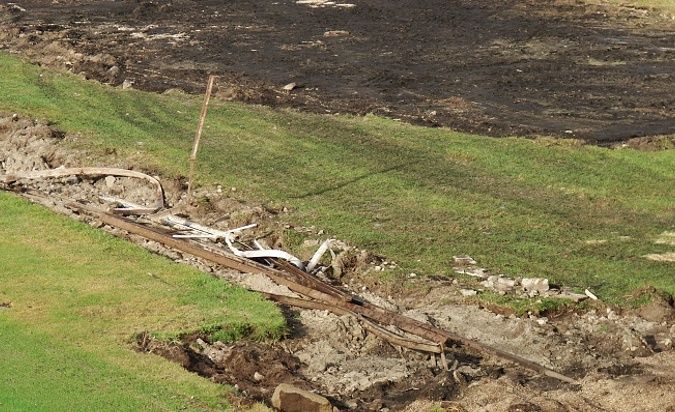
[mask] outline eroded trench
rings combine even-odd
[[[136,343],[138,350],[159,354],[206,378],[235,386],[247,401],[268,402],[278,383],[289,383],[325,396],[339,410],[377,411],[386,410],[427,411],[434,403],[450,410],[566,411],[583,410],[671,410],[675,402],[675,358],[672,346],[675,333],[672,302],[657,299],[640,313],[621,312],[598,302],[584,313],[534,314],[525,317],[491,312],[462,295],[462,281],[419,277],[405,281],[413,285],[399,290],[378,285],[369,274],[383,266],[395,267],[395,263],[344,242],[336,242],[334,254],[320,275],[333,284],[358,294],[365,300],[413,318],[505,350],[576,378],[579,385],[569,385],[519,368],[510,364],[458,346],[447,352],[447,370],[441,366],[438,356],[395,347],[368,332],[353,315],[336,315],[327,311],[283,307],[290,326],[289,336],[274,342],[241,341],[236,343],[213,342],[199,334],[186,335],[177,343],[160,342],[143,333]],[[163,179],[167,204],[174,213],[209,226],[225,230],[256,222],[259,226],[248,235],[278,249],[287,248],[286,232],[303,233],[304,242],[293,251],[305,260],[327,235],[321,229],[293,226],[287,219],[287,208],[252,205],[232,197],[220,187],[199,189],[195,194],[201,201],[194,205],[186,201],[183,179]],[[65,143],[70,137],[46,125],[15,116],[0,118],[0,176],[25,171],[84,166],[98,156],[73,150]],[[82,220],[63,204],[67,200],[82,199],[101,205],[100,195],[122,198],[138,204],[150,204],[154,188],[134,178],[104,176],[88,178],[70,177],[15,182],[8,188],[60,212]],[[87,222],[137,243],[172,260],[196,266],[202,271],[253,290],[283,294],[293,293],[262,275],[232,271],[92,220]],[[112,154],[101,166],[130,167],[127,161]]]

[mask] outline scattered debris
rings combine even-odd
[[[511,375],[503,376],[496,359],[480,357],[482,350],[463,345],[447,345],[443,351],[392,326],[358,313],[331,314],[319,300],[295,292],[260,273],[241,273],[132,235],[132,239],[155,251],[264,292],[272,299],[305,309],[298,311],[290,310],[291,324],[298,323],[297,335],[274,344],[226,345],[203,338],[187,339],[170,353],[151,350],[178,361],[187,368],[216,381],[237,385],[240,391],[253,399],[267,402],[278,382],[288,382],[302,389],[312,388],[327,396],[337,407],[363,411],[396,410],[414,399],[457,399],[459,387],[471,400],[472,388],[484,388],[500,376],[499,384],[513,390]],[[632,357],[668,350],[675,333],[664,333],[661,324],[626,318],[613,312],[569,314],[572,318],[562,322],[557,318],[501,316],[468,305],[454,306],[441,299],[414,297],[377,298],[377,287],[369,284],[366,292],[352,295],[352,304],[370,309],[381,308],[386,311],[370,313],[382,320],[384,313],[401,313],[428,326],[457,333],[465,337],[561,370],[575,370],[575,377],[603,368],[625,375],[625,366]],[[41,202],[53,204],[59,199],[86,197],[94,205],[100,198],[125,210],[153,198],[153,187],[138,179],[117,177],[111,189],[102,175],[77,178],[54,178],[11,183],[18,189],[48,194]],[[170,212],[132,217],[134,224],[161,229],[176,241],[194,243],[219,253],[230,253],[223,241],[230,228],[253,224],[249,216],[216,223],[222,214],[208,217],[174,207]],[[360,257],[364,252],[335,241],[322,252],[343,256],[342,271],[351,279],[356,261],[369,262],[367,268],[396,266],[387,260]],[[0,167],[10,166],[13,171],[55,168],[61,160],[40,149],[34,161],[16,158],[1,142]],[[356,282],[350,288],[328,272],[326,287],[297,273],[298,268],[282,261],[272,262],[278,269],[314,286],[321,287],[321,293],[341,299],[339,291],[360,290],[363,285]],[[269,228],[251,227],[233,242],[242,251],[259,248],[254,239]],[[315,247],[324,245],[316,236],[320,231],[315,228],[292,228],[307,237],[306,254],[297,254],[307,259]],[[457,286],[439,280],[439,286],[429,292],[458,303]],[[541,295],[564,297],[569,294],[583,300],[589,297],[554,288]],[[259,241],[281,251],[285,246],[274,236]],[[548,393],[555,399],[579,397],[564,389]],[[537,393],[536,385],[528,382],[517,387],[531,395]],[[328,268],[318,257],[314,273],[318,275]],[[519,280],[497,276],[491,281],[512,283]],[[129,181],[144,188],[141,192],[130,192]],[[129,201],[99,195],[101,191],[108,191]],[[173,226],[161,221],[161,216],[177,218]],[[597,374],[581,380],[584,385],[594,384]],[[433,279],[424,276],[414,281],[435,285]],[[602,379],[609,383],[613,372],[603,372]],[[420,345],[423,351],[406,349],[406,345]],[[123,230],[105,228],[119,235],[127,235]],[[167,199],[179,199],[171,188]],[[663,390],[664,383],[649,390]],[[547,351],[551,347],[560,348],[552,354]],[[498,407],[490,400],[487,405]]]
[[[164,192],[161,183],[155,178],[143,173],[124,169],[101,167],[84,167],[80,168],[60,168],[47,170],[24,172],[17,172],[12,174],[0,175],[0,182],[8,186],[20,180],[31,180],[53,178],[59,178],[71,176],[92,176],[97,175],[122,176],[142,179],[147,181],[155,187],[156,193],[156,199],[153,207],[149,208],[144,207],[115,209],[117,211],[140,214],[152,213],[164,207]]]

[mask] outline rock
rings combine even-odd
[[[291,91],[297,88],[297,84],[294,82],[287,84],[281,88],[284,90],[287,91]]]
[[[313,248],[317,247],[320,243],[321,242],[317,239],[307,239],[303,241],[302,246],[304,248]]]
[[[465,274],[470,276],[482,278],[484,279],[488,277],[488,274],[486,269],[482,268],[466,268],[468,269],[458,270],[457,269],[457,273]]]
[[[549,290],[549,283],[548,279],[544,278],[524,278],[521,280],[521,284],[524,290],[529,291],[536,291],[541,293]]]
[[[580,294],[567,291],[563,291],[559,294],[553,296],[565,299],[567,299],[571,300],[576,303],[588,299],[588,298],[589,297],[584,294]]]
[[[283,412],[332,412],[333,408],[329,401],[325,398],[321,396],[299,388],[289,384],[282,383],[276,387],[271,400],[272,406]]]
[[[508,278],[495,276],[489,276],[488,279],[480,283],[484,286],[484,287],[501,291],[507,291],[512,289],[517,284],[516,280]]]
[[[120,71],[119,67],[116,65],[110,67],[106,72],[106,74],[112,79],[116,78],[119,75]]]
[[[253,378],[255,381],[259,382],[263,380],[264,378],[264,376],[258,372],[255,372]]]
[[[510,290],[516,286],[517,282],[516,280],[508,278],[501,277],[497,279],[496,284],[496,288],[503,291]]]
[[[477,295],[478,292],[476,290],[468,289],[460,289],[460,292],[463,296],[468,297]]]
[[[104,180],[105,180],[105,184],[108,189],[109,189],[113,188],[116,181],[116,177],[112,176],[106,176]]]
[[[469,265],[474,265],[477,263],[474,259],[467,255],[462,255],[458,256],[453,256],[453,260],[455,264],[468,266]]]
[[[326,37],[334,37],[349,36],[350,32],[349,31],[341,30],[330,30],[325,32],[324,32],[323,36]]]
[[[134,81],[127,79],[125,79],[122,83],[122,89],[124,90],[128,89],[132,87],[134,83]]]

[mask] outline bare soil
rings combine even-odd
[[[434,356],[395,348],[365,331],[355,318],[321,311],[283,308],[291,325],[289,336],[278,342],[214,342],[197,334],[183,336],[180,343],[156,342],[144,333],[136,343],[139,350],[155,353],[178,362],[191,371],[218,382],[234,385],[247,402],[268,401],[275,387],[282,382],[291,383],[326,396],[340,410],[371,411],[427,411],[434,404],[452,411],[620,411],[650,410],[673,411],[675,400],[675,319],[672,298],[652,293],[652,303],[635,311],[624,311],[596,302],[585,312],[534,314],[525,317],[496,313],[466,300],[460,292],[461,283],[441,279],[411,278],[405,286],[382,293],[375,284],[367,282],[367,273],[382,263],[382,259],[342,242],[341,249],[361,258],[343,261],[339,276],[331,269],[323,274],[337,286],[356,292],[369,301],[538,362],[578,379],[579,385],[568,385],[459,347],[447,353],[449,371],[445,371]],[[297,230],[317,241],[326,236],[319,228],[289,227],[281,210],[246,204],[209,189],[196,194],[207,201],[191,206],[184,202],[184,187],[179,183],[166,186],[169,204],[179,213],[207,225],[225,228],[255,222],[262,226],[254,235],[271,245],[284,248],[284,231]],[[25,118],[0,118],[0,174],[65,166],[88,166],[91,158],[87,153],[68,150],[61,142],[72,138],[44,125]],[[102,178],[62,178],[31,182],[25,181],[12,188],[29,196],[37,194],[50,198],[42,203],[62,213],[77,217],[59,204],[66,199],[86,199],[97,203],[99,194],[114,195],[139,203],[152,201],[153,189],[130,179],[117,179],[111,183]],[[191,264],[208,273],[251,289],[286,294],[293,293],[260,275],[244,274],[224,269],[123,232],[90,222],[119,236],[125,236],[147,248],[182,263]],[[111,155],[108,166],[125,167],[125,160]],[[672,241],[669,233],[664,233],[663,242]]]
[[[17,5],[0,8],[0,45],[40,63],[70,70],[107,83],[161,92],[174,89],[201,93],[207,72],[221,75],[218,92],[222,97],[274,106],[291,106],[321,113],[373,113],[416,123],[445,126],[488,135],[547,135],[584,139],[591,142],[606,144],[631,138],[675,133],[675,21],[671,15],[648,9],[589,4],[582,1],[488,0],[355,0],[348,3],[312,1],[123,0],[119,1],[63,0],[56,2],[18,0]]]

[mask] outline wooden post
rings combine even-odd
[[[192,202],[192,193],[194,181],[194,176],[198,151],[209,103],[214,83],[217,76],[213,75],[209,75],[204,99],[200,115],[199,123],[196,132],[193,143],[192,151],[189,158],[188,194],[188,202]]]

